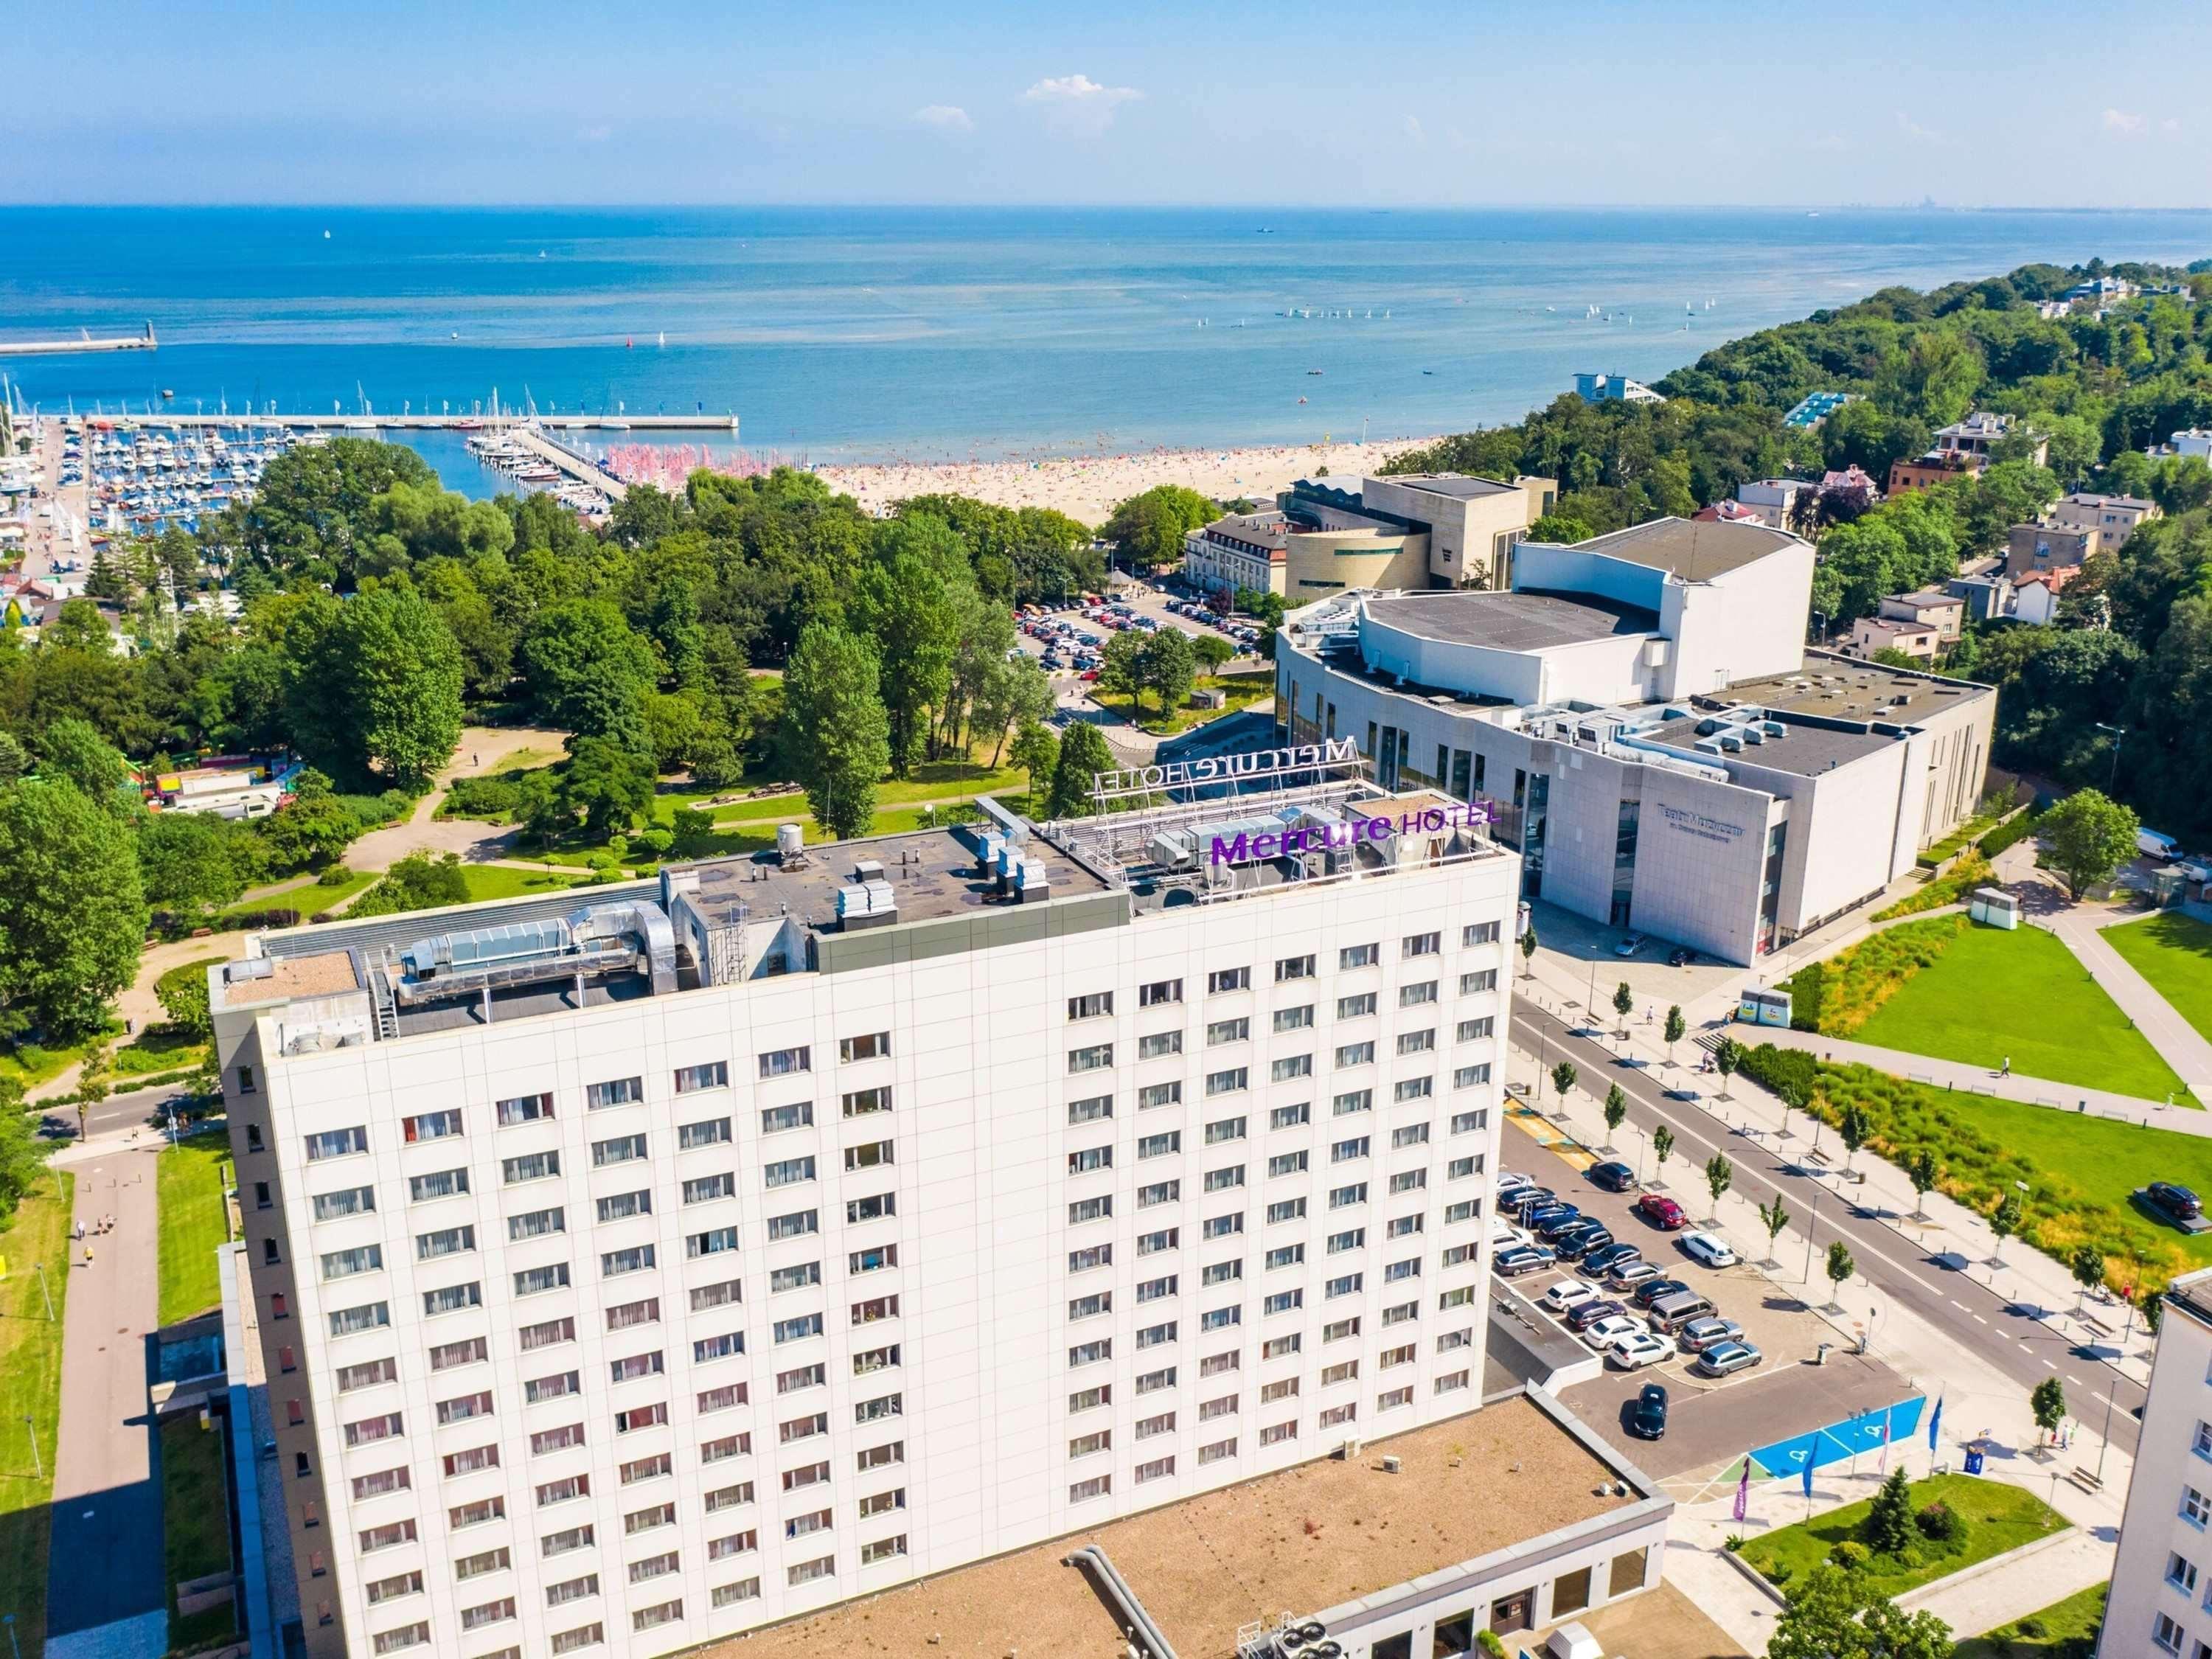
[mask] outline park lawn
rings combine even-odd
[[[240,929],[249,925],[248,918],[257,918],[273,909],[297,910],[303,920],[329,910],[377,882],[382,872],[347,871],[344,882],[325,885],[317,877],[251,902],[243,902],[215,916],[207,925],[217,932]],[[250,924],[257,927],[264,925],[257,919]]]
[[[50,1503],[58,1415],[62,1339],[70,1270],[68,1238],[74,1178],[66,1171],[52,1171],[24,1199],[0,1242],[8,1272],[0,1280],[0,1607],[15,1613],[24,1652],[42,1651],[51,1529]],[[54,1318],[50,1322],[34,1262],[45,1265],[44,1283],[52,1297]],[[42,1476],[34,1474],[25,1418],[36,1435]]]
[[[1194,692],[1218,690],[1226,695],[1226,707],[1218,709],[1186,706],[1173,711],[1164,722],[1160,717],[1157,697],[1148,694],[1139,714],[1127,694],[1101,690],[1095,684],[1091,689],[1091,698],[1102,707],[1122,715],[1144,730],[1164,736],[1175,736],[1214,720],[1239,712],[1274,695],[1273,677],[1247,672],[1217,676],[1200,675],[1194,684]]]
[[[175,1416],[161,1425],[159,1433],[164,1525],[165,1569],[169,1607],[169,1653],[180,1655],[213,1645],[235,1632],[236,1601],[185,1617],[177,1613],[175,1585],[230,1570],[232,1565],[222,1430],[216,1427],[203,1429],[197,1412]]]
[[[230,1239],[227,1188],[230,1153],[226,1136],[210,1134],[185,1139],[161,1154],[157,1161],[157,1197],[160,1221],[159,1268],[159,1321],[164,1327],[203,1313],[221,1302],[216,1252]]]
[[[2200,1034],[2212,1040],[2212,927],[2178,911],[2164,911],[2147,918],[2103,930],[2103,938]]]
[[[468,902],[476,902],[563,890],[577,884],[575,877],[556,872],[540,872],[494,865],[464,865],[461,871],[468,889]]]
[[[148,1026],[133,1042],[113,1051],[115,1082],[122,1087],[134,1086],[137,1079],[148,1075],[196,1068],[210,1057],[210,1046],[180,1026],[164,1023]]]
[[[17,1048],[0,1053],[0,1078],[10,1078],[21,1084],[27,1090],[52,1079],[82,1058],[90,1044],[83,1043],[57,1047],[27,1042]],[[119,1023],[112,1029],[120,1031]]]
[[[1968,927],[1933,962],[1905,980],[1850,1036],[1858,1042],[1997,1069],[2007,1059],[2018,1074],[2134,1096],[2141,1099],[2197,1105],[2178,1077],[2062,941],[2041,929]]]
[[[2110,1585],[2094,1585],[2021,1620],[2000,1626],[1987,1634],[1960,1641],[1954,1649],[1954,1659],[2056,1659],[2070,1640],[2094,1638],[2101,1625]],[[2025,1634],[2021,1626],[2040,1626],[2040,1634]]]
[[[1859,1580],[1874,1596],[1893,1598],[1997,1555],[2067,1528],[2066,1520],[2048,1505],[2021,1488],[1975,1476],[1948,1474],[1911,1483],[1908,1491],[1913,1512],[1939,1499],[1968,1521],[1968,1532],[1958,1546],[1938,1546],[1915,1534],[1914,1561],[1875,1554],[1862,1568]],[[1799,1581],[1825,1560],[1837,1544],[1857,1538],[1857,1529],[1872,1506],[1870,1498],[1747,1539],[1741,1553],[1746,1563],[1778,1585]]]

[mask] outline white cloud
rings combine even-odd
[[[1403,125],[1407,137],[1415,144],[1425,143],[1425,133],[1418,116],[1409,114],[1405,117]]]
[[[2142,137],[2147,131],[2149,124],[2148,118],[2141,114],[2108,107],[2102,113],[2102,125],[2107,131],[2125,137]]]
[[[945,131],[966,132],[973,131],[974,122],[964,109],[955,106],[932,104],[916,111],[913,118],[919,124]]]
[[[580,141],[593,143],[605,143],[611,138],[612,131],[611,126],[604,125],[585,126],[578,130],[576,136]]]
[[[2166,118],[2160,122],[2160,131],[2168,137],[2178,135],[2181,131],[2181,123],[2177,118]]]
[[[1904,112],[1900,110],[1896,112],[1896,121],[1900,130],[1910,138],[1924,141],[1939,139],[1943,136],[1940,131],[1922,126]]]
[[[1022,101],[1040,106],[1055,130],[1082,136],[1097,136],[1109,127],[1121,104],[1143,99],[1142,91],[1127,87],[1109,87],[1092,81],[1084,74],[1039,80],[1021,94]]]

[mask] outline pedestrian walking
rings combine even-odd
[[[75,1222],[73,1231],[73,1239],[81,1244],[85,1237],[86,1228],[81,1218]]]
[[[2003,1057],[2001,1073],[2001,1076],[2008,1078],[2010,1066],[2009,1055]]]

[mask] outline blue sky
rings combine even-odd
[[[1151,3],[714,4],[411,0],[278,4],[35,1],[12,8],[0,52],[9,132],[0,198],[16,202],[1844,204],[2212,206],[2212,33],[2172,4],[1950,6],[1877,0],[1856,6],[1462,0],[1457,4]]]

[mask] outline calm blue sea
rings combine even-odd
[[[1590,369],[1654,378],[1721,340],[1900,282],[1917,285],[2000,272],[2027,259],[2190,259],[2212,254],[2212,214],[1867,210],[1375,211],[1298,210],[0,210],[0,336],[157,326],[159,352],[0,361],[28,400],[48,410],[174,398],[172,408],[449,410],[532,399],[542,411],[687,412],[740,416],[746,447],[802,462],[947,458],[1426,434],[1516,418]]]

